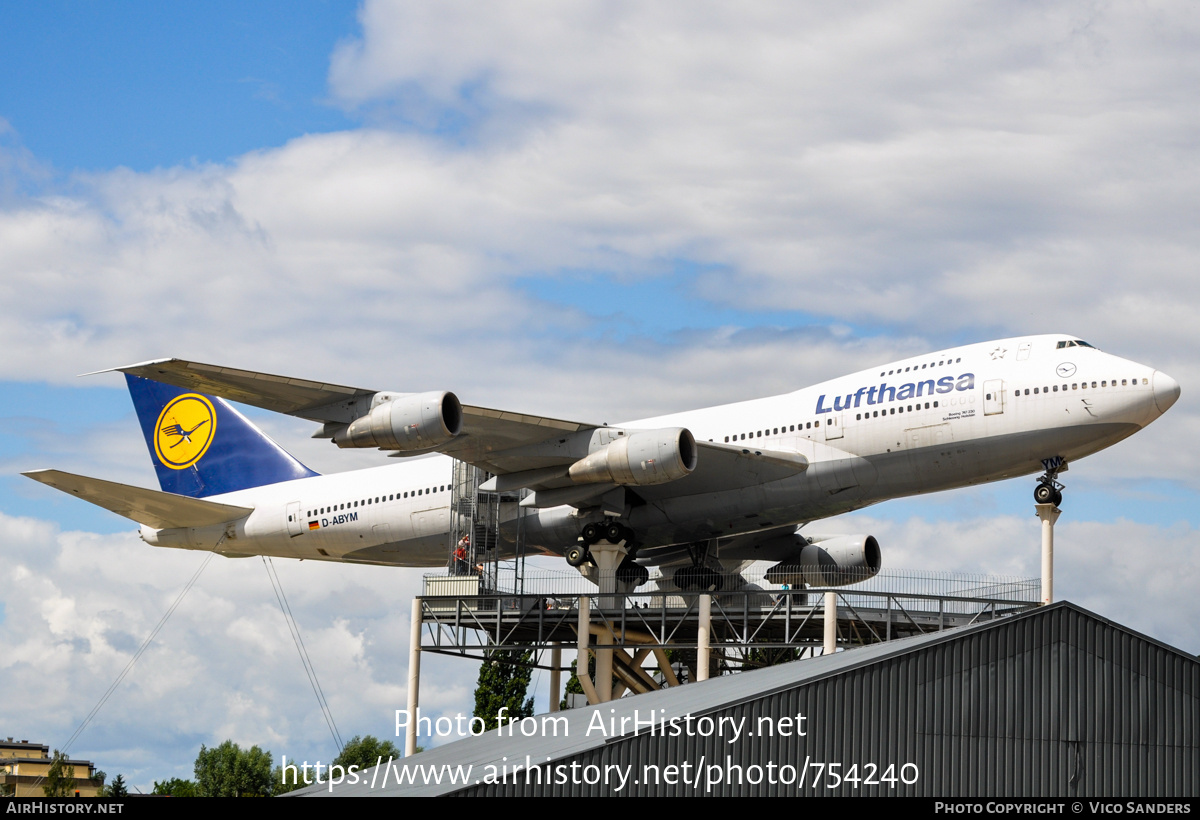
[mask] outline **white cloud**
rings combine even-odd
[[[346,104],[387,106],[386,126],[403,119],[413,93],[442,109],[458,107],[465,89],[480,85],[492,101],[467,119],[483,136],[464,145],[436,134],[372,130],[305,137],[224,165],[137,174],[122,170],[80,178],[71,193],[18,204],[0,216],[0,266],[5,270],[0,338],[39,357],[13,357],[7,372],[28,377],[55,363],[87,358],[98,366],[172,349],[279,369],[295,361],[295,344],[306,347],[311,365],[378,375],[381,361],[403,361],[407,378],[430,377],[449,356],[469,368],[481,343],[510,360],[521,358],[544,328],[582,352],[592,347],[570,331],[578,316],[547,317],[506,285],[510,276],[595,268],[633,275],[661,272],[666,261],[684,257],[723,270],[700,281],[703,295],[717,303],[799,310],[836,320],[879,321],[939,337],[980,326],[1017,332],[1060,326],[1139,355],[1155,351],[1154,339],[1195,342],[1188,321],[1162,322],[1164,305],[1192,306],[1197,247],[1184,215],[1196,210],[1192,157],[1197,116],[1186,91],[1198,70],[1190,48],[1163,23],[1191,31],[1195,13],[1169,5],[1160,19],[1108,9],[1085,19],[1067,11],[993,6],[970,12],[929,3],[824,12],[779,7],[731,10],[724,7],[371,5],[363,11],[364,37],[344,44],[334,58],[332,88]],[[605,288],[577,303],[596,314],[620,304],[620,288]],[[514,115],[520,120],[501,138],[488,129]],[[147,338],[147,321],[171,331]],[[277,353],[267,341],[289,340]]]
[[[292,757],[329,760],[336,753],[260,559],[214,559],[136,666],[71,749],[143,787],[172,775],[187,776],[201,742],[212,746],[228,738]],[[6,562],[0,574],[0,599],[5,603],[0,638],[5,647],[0,672],[10,696],[0,708],[0,719],[10,733],[61,746],[121,672],[203,559],[203,554],[150,548],[128,534],[101,537],[77,532],[58,533],[49,523],[0,515],[0,537],[6,544]],[[405,707],[409,607],[395,605],[418,592],[421,571],[279,561],[275,565],[300,625],[305,644],[344,739],[356,733],[392,737],[395,709]],[[475,667],[469,661],[431,662],[422,681],[422,706],[428,713],[470,711]]]

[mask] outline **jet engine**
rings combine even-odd
[[[881,552],[878,542],[873,536],[862,534],[833,536],[825,538],[804,536],[797,534],[791,537],[800,549],[799,559],[792,559],[776,565],[766,572],[766,578],[773,583],[804,583],[811,586],[839,586],[860,582],[875,576],[881,567]]]
[[[456,396],[450,392],[430,392],[397,397],[378,404],[368,414],[353,421],[349,426],[333,435],[333,441],[340,448],[356,448],[375,447],[386,450],[409,451],[426,450],[453,439],[461,432],[463,421],[462,407]]]
[[[695,469],[697,462],[697,449],[693,435],[686,428],[667,428],[659,430],[636,431],[620,437],[573,464],[569,469],[569,477],[576,483],[609,483],[634,486],[662,484],[685,477]]]

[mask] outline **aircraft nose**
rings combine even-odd
[[[1160,413],[1165,413],[1178,399],[1181,391],[1178,383],[1171,377],[1161,371],[1155,370],[1152,379],[1152,389],[1156,405]]]

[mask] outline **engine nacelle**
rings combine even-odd
[[[333,434],[333,441],[339,448],[356,448],[375,447],[387,450],[407,451],[426,450],[451,440],[461,432],[463,420],[462,406],[456,396],[450,392],[429,392],[398,397],[381,403],[374,407],[368,415],[358,418],[343,430]]]
[[[570,479],[578,483],[608,483],[637,486],[661,484],[683,478],[696,468],[698,453],[693,435],[686,428],[667,428],[660,430],[636,431],[620,437],[578,461],[569,468]]]
[[[794,583],[802,582],[810,586],[839,586],[860,582],[875,576],[881,567],[881,551],[878,542],[873,536],[862,534],[834,536],[810,539],[798,534],[793,536],[800,551],[798,559],[790,559],[771,568],[765,577],[773,583]]]

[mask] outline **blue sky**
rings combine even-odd
[[[120,165],[138,171],[196,163],[223,162],[249,151],[279,146],[296,136],[353,127],[354,121],[329,100],[326,83],[328,56],[338,41],[357,33],[356,3],[331,1],[302,4],[219,2],[197,6],[136,2],[114,4],[58,2],[12,5],[4,11],[4,26],[0,27],[0,69],[6,79],[0,94],[3,115],[28,151],[61,172],[109,170]]]
[[[1200,11],[1185,3],[1163,3],[1161,26],[1130,9],[905,3],[840,8],[688,6],[315,2],[199,5],[42,3],[6,7],[0,34],[0,419],[0,527],[8,554],[0,566],[0,683],[31,698],[0,713],[9,733],[61,744],[201,561],[201,555],[145,547],[127,522],[19,477],[19,471],[51,466],[148,487],[155,481],[121,378],[76,374],[167,355],[382,389],[453,389],[466,401],[569,418],[623,420],[768,395],[935,348],[1029,333],[1064,332],[1173,375],[1184,395],[1167,416],[1129,441],[1072,466],[1059,534],[1059,587],[1075,600],[1189,651],[1200,651],[1195,595],[1199,474],[1190,453],[1200,429],[1196,405],[1200,247],[1189,215],[1200,211],[1197,151]],[[331,757],[260,565],[215,560],[118,696],[72,750],[139,784],[188,773],[199,743],[232,739],[301,758]],[[387,734],[392,709],[403,707],[407,604],[420,572],[276,562],[318,667],[345,672],[332,697],[344,733]],[[879,505],[826,526],[877,534],[891,567],[1034,573],[1038,556],[1027,479]],[[326,472],[381,463],[374,454],[336,452],[298,422],[255,412],[252,417],[311,467]],[[471,670],[438,661],[425,669],[423,703],[448,713],[470,709]]]

